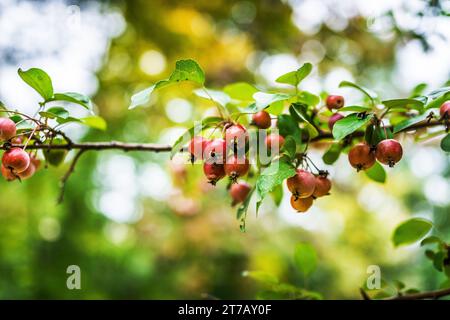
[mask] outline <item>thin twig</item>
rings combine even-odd
[[[450,287],[445,289],[416,293],[413,294],[401,295],[393,297],[387,298],[384,300],[412,300],[433,299],[437,299],[446,296],[450,295]]]
[[[70,175],[74,172],[75,168],[76,165],[82,154],[88,150],[86,149],[80,149],[76,154],[72,161],[70,166],[68,170],[62,178],[60,182],[60,193],[58,199],[58,204],[62,203],[64,198],[65,187],[68,179],[69,179]]]

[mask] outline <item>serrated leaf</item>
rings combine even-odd
[[[102,117],[98,116],[91,116],[89,117],[81,118],[80,120],[83,124],[92,128],[104,131],[107,127],[107,123],[106,122]]]
[[[220,117],[209,117],[204,119],[200,122],[196,123],[196,125],[186,131],[183,135],[178,138],[172,147],[170,158],[172,159],[175,154],[181,150],[183,146],[193,138],[195,134],[200,132],[224,120]]]
[[[317,254],[314,247],[312,245],[305,243],[300,243],[296,245],[294,256],[295,262],[298,269],[302,272],[305,277],[309,275],[316,269],[317,263]]]
[[[205,81],[205,75],[203,71],[199,65],[193,60],[189,59],[187,60],[180,60],[176,62],[175,69],[172,73],[168,79],[160,81],[146,89],[139,92],[135,94],[131,97],[131,103],[128,109],[132,109],[138,106],[143,105],[149,102],[152,93],[157,89],[165,87],[179,82],[186,81],[191,81],[203,85]]]
[[[393,129],[394,134],[404,130],[411,126],[426,120],[429,115],[430,112],[426,112],[420,115],[403,121],[395,125]]]
[[[392,238],[393,243],[397,248],[397,246],[411,244],[416,242],[423,238],[432,228],[432,222],[428,220],[421,218],[412,218],[400,224],[394,231]]]
[[[347,106],[345,107],[341,107],[343,108],[339,109],[339,112],[367,112],[372,110],[372,108],[363,106]]]
[[[257,112],[262,110],[274,103],[280,101],[284,101],[289,99],[293,96],[292,95],[283,93],[274,93],[256,92],[253,96],[254,100],[256,101],[253,105],[247,109],[252,112]]]
[[[257,212],[266,195],[270,192],[277,186],[283,183],[284,180],[295,175],[296,171],[294,166],[290,162],[288,157],[282,156],[280,159],[272,161],[272,162],[258,177],[256,184],[257,200],[256,206]]]
[[[336,162],[339,157],[342,150],[342,148],[341,144],[337,143],[335,143],[330,146],[330,147],[324,154],[322,157],[322,161],[323,160],[325,164],[330,165]]]
[[[18,70],[18,74],[22,79],[25,82],[31,87],[37,91],[44,99],[46,101],[50,100],[53,96],[53,88],[51,79],[49,75],[44,71],[40,69],[36,68],[31,68],[25,71],[21,69]]]
[[[252,85],[245,82],[238,82],[225,86],[223,90],[223,91],[227,94],[233,99],[244,101],[250,101],[254,100],[253,97],[254,94],[259,91],[257,88]]]
[[[276,82],[280,83],[289,84],[294,86],[298,86],[299,83],[311,73],[312,69],[312,64],[310,63],[305,63],[298,69],[294,71],[290,72],[287,73],[281,76],[276,79]]]
[[[300,107],[299,106],[301,105],[296,104],[292,104],[289,109],[291,113],[292,114],[293,114],[297,117],[304,123],[306,131],[307,129],[309,136],[310,140],[311,139],[318,136],[319,133],[312,123],[308,120],[306,115]]]
[[[364,116],[360,116],[357,112],[349,115],[344,118],[339,120],[334,124],[332,132],[335,139],[340,140],[359,129],[365,125],[373,118],[373,114],[368,114]]]
[[[89,110],[92,109],[92,103],[89,97],[86,96],[82,94],[73,92],[67,92],[63,93],[55,93],[53,98],[49,101],[65,101],[73,103],[80,105]]]
[[[378,99],[378,95],[373,91],[362,86],[360,86],[356,84],[349,81],[342,81],[339,85],[339,87],[349,87],[354,88],[358,90],[368,97],[374,104],[376,99]]]
[[[450,134],[447,134],[441,141],[440,145],[442,150],[446,152],[450,152]]]
[[[366,170],[365,171],[366,176],[370,178],[372,180],[381,183],[385,183],[386,179],[386,172],[384,168],[378,162],[374,162],[376,163],[370,168]]]

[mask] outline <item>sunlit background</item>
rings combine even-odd
[[[320,161],[324,150],[315,150],[310,153],[316,163],[330,171],[333,182],[332,195],[320,201],[306,214],[297,214],[290,206],[287,193],[278,209],[270,198],[266,199],[257,218],[252,203],[245,233],[241,233],[223,183],[212,189],[203,177],[200,166],[185,166],[185,158],[168,161],[168,154],[105,152],[85,154],[68,183],[65,202],[57,207],[58,182],[68,165],[42,170],[33,178],[22,183],[0,182],[0,298],[201,298],[203,293],[220,298],[254,298],[259,286],[241,275],[244,270],[266,271],[302,288],[306,283],[293,264],[293,248],[300,241],[312,243],[320,256],[318,270],[307,282],[307,288],[322,293],[325,298],[357,298],[369,265],[380,265],[386,280],[398,279],[420,289],[436,288],[443,281],[416,245],[393,249],[390,238],[395,225],[411,216],[420,216],[433,220],[440,235],[450,241],[450,159],[439,147],[436,139],[416,142],[406,135],[401,137],[405,152],[404,160],[394,169],[388,170],[388,182],[382,186],[353,171],[343,155],[334,166],[327,167]],[[394,0],[372,1],[354,0],[174,1],[33,1],[3,0],[0,4],[0,99],[7,107],[30,113],[35,112],[39,98],[17,75],[17,68],[40,67],[51,75],[56,90],[81,92],[92,97],[97,112],[109,122],[107,132],[89,131],[77,125],[67,126],[69,136],[78,141],[110,141],[173,143],[194,121],[214,112],[209,102],[193,97],[190,88],[182,86],[158,92],[147,107],[127,111],[131,94],[169,75],[176,60],[187,57],[197,60],[206,73],[208,87],[218,88],[235,81],[256,82],[261,89],[276,86],[275,78],[308,62],[314,63],[313,73],[302,83],[302,88],[317,93],[325,91],[344,95],[349,105],[361,101],[361,96],[353,90],[337,87],[342,80],[355,81],[378,92],[384,99],[406,97],[418,83],[426,83],[430,91],[445,84],[450,79],[450,1]],[[73,263],[82,269],[82,291],[66,289],[66,267]]]

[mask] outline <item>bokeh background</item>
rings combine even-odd
[[[357,298],[369,265],[380,265],[384,279],[397,279],[420,289],[437,288],[444,279],[434,271],[418,246],[393,247],[390,238],[395,225],[411,216],[421,216],[435,221],[435,233],[450,241],[450,160],[434,139],[413,143],[409,136],[402,136],[406,156],[394,170],[389,170],[388,182],[382,186],[351,170],[344,156],[329,170],[333,179],[332,195],[320,201],[305,215],[295,214],[286,195],[278,209],[268,197],[256,218],[253,204],[249,212],[246,233],[241,233],[223,183],[213,190],[201,175],[201,165],[187,166],[177,161],[169,162],[168,154],[105,152],[84,154],[68,184],[64,204],[56,205],[59,180],[68,165],[42,170],[33,178],[22,183],[0,182],[0,298],[167,299],[200,299],[204,293],[219,298],[255,298],[259,285],[241,275],[244,270],[265,271],[297,286],[320,292],[328,299]],[[248,1],[222,0],[176,1],[172,0],[100,1],[35,1],[3,0],[0,4],[0,100],[9,107],[32,113],[37,108],[38,96],[17,77],[17,68],[39,67],[51,74],[56,90],[82,92],[92,97],[97,112],[109,122],[107,132],[90,131],[74,125],[67,128],[69,136],[78,141],[109,141],[171,143],[196,120],[212,112],[212,105],[193,97],[189,87],[181,86],[159,92],[147,107],[127,111],[131,94],[169,75],[177,58],[194,58],[206,72],[208,87],[219,88],[230,82],[245,81],[265,87],[276,86],[274,78],[308,61],[314,64],[314,72],[302,83],[302,88],[318,93],[323,91],[344,94],[349,104],[362,98],[352,90],[337,88],[341,80],[355,81],[379,92],[383,98],[406,97],[417,84],[425,82],[431,90],[446,84],[450,75],[450,36],[449,1],[277,0]],[[306,281],[295,267],[293,259],[294,246],[300,242],[309,242],[316,248],[319,258],[318,270]],[[79,265],[82,273],[82,290],[67,290],[66,285],[66,267],[73,264]],[[315,150],[310,154],[320,165],[322,150]]]

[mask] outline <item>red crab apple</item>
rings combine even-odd
[[[260,129],[266,129],[270,127],[271,125],[271,118],[269,113],[263,110],[253,114],[252,119],[252,123]]]
[[[402,147],[400,143],[393,139],[386,139],[379,142],[377,146],[375,155],[377,160],[382,163],[391,167],[393,167],[397,162],[401,160],[403,153]]]
[[[339,95],[329,95],[326,100],[326,104],[328,109],[332,110],[333,109],[339,109],[343,107],[344,105],[344,97]]]
[[[440,114],[442,118],[446,117],[450,119],[450,101],[445,101],[440,107]]]
[[[223,164],[225,160],[226,156],[226,142],[224,139],[218,138],[210,141],[207,145],[204,150],[204,158],[207,162]]]
[[[12,181],[16,179],[17,177],[13,172],[11,169],[7,169],[4,165],[1,165],[1,172],[6,181]]]
[[[250,167],[248,158],[244,156],[240,156],[233,154],[227,158],[226,162],[224,166],[225,172],[225,174],[229,176],[234,183],[238,177],[241,177],[248,173]]]
[[[288,188],[293,195],[298,198],[305,198],[310,197],[313,193],[316,185],[316,181],[315,176],[311,173],[302,169],[298,169],[295,175],[287,179],[287,184]]]
[[[251,189],[250,185],[247,182],[241,181],[231,185],[229,192],[232,199],[232,204],[233,206],[244,201],[247,197]]]
[[[4,153],[2,160],[2,164],[8,169],[12,169],[15,173],[19,173],[25,171],[28,167],[30,163],[30,158],[29,154],[20,148],[11,148]]]
[[[204,151],[207,146],[209,142],[210,141],[201,136],[196,136],[191,139],[191,140],[188,147],[188,151],[191,155],[193,160],[199,159],[203,159],[203,157]]]
[[[267,150],[271,150],[273,146],[279,150],[280,149],[281,149],[285,142],[285,138],[280,135],[276,134],[270,134],[265,138],[265,142],[267,149]]]
[[[335,124],[335,123],[341,119],[345,118],[344,117],[342,114],[336,113],[329,118],[328,122],[328,126],[331,131],[332,131]]]
[[[243,125],[239,124],[235,124],[228,126],[225,130],[224,138],[225,138],[227,146],[234,152],[237,149],[243,149],[248,141],[248,135],[247,131]]]
[[[16,135],[16,124],[11,119],[7,118],[0,118],[0,139],[1,141],[5,141],[10,139]]]
[[[290,201],[292,207],[298,212],[305,212],[312,206],[313,202],[313,197],[301,198],[299,198],[294,195],[292,195]]]
[[[358,171],[367,169],[371,167],[375,164],[375,155],[368,144],[364,143],[358,143],[350,149],[348,156],[349,161],[352,167],[356,168]]]
[[[224,165],[222,164],[211,163],[205,162],[203,166],[203,170],[206,177],[211,184],[214,185],[216,184],[218,180],[222,179],[225,176]]]
[[[315,180],[316,182],[315,191],[314,189],[313,197],[317,198],[320,197],[327,195],[328,195],[331,188],[331,182],[327,177],[318,175],[320,176],[316,176]]]

